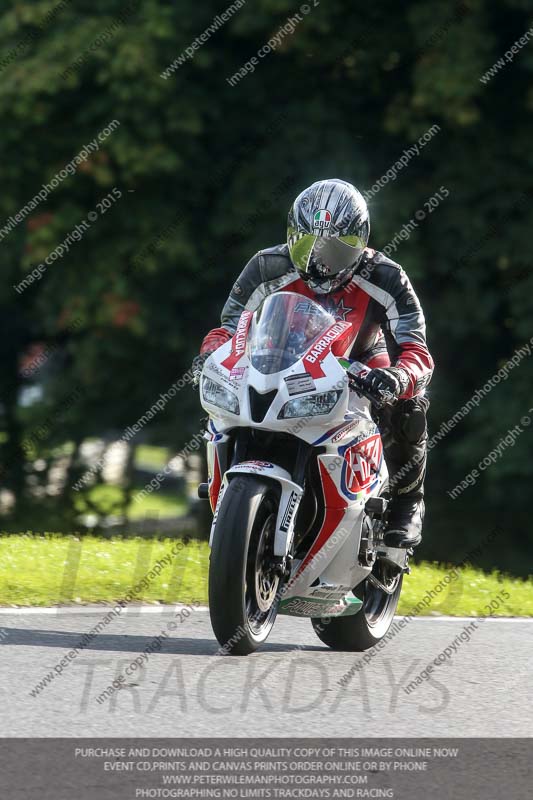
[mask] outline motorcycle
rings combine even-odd
[[[365,383],[366,366],[341,357],[352,349],[355,337],[351,324],[335,318],[313,300],[288,291],[268,296],[256,312],[243,311],[234,336],[206,360],[200,382],[201,403],[209,417],[207,439],[208,483],[199,487],[199,497],[208,498],[214,513],[210,535],[209,604],[212,627],[224,653],[247,655],[266,642],[278,614],[309,618],[319,639],[332,649],[362,651],[376,645],[386,634],[395,615],[410,551],[385,546],[383,538],[388,500],[388,475],[380,433],[372,414],[372,406],[380,408],[381,400],[370,393]]]

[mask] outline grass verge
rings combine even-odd
[[[154,492],[143,497],[136,501],[135,497],[144,487],[139,485],[133,492],[133,498],[127,510],[128,517],[132,520],[139,520],[149,518],[179,517],[185,514],[187,510],[187,503],[184,497],[180,497],[177,492],[163,491]],[[117,507],[121,505],[125,490],[118,486],[107,484],[101,484],[92,488],[88,494],[91,501],[105,515],[116,513]],[[83,499],[84,498],[76,498],[76,506],[80,513],[89,511]]]
[[[112,602],[123,598],[137,585],[141,589],[134,595],[137,601],[146,603],[207,602],[208,545],[204,542],[190,541],[153,579],[144,581],[152,566],[166,557],[175,543],[172,539],[114,538],[22,534],[0,536],[0,606],[38,606],[77,603]],[[458,616],[485,616],[493,599],[505,590],[510,598],[499,602],[499,607],[493,611],[494,616],[533,616],[533,579],[524,580],[494,572],[488,574],[470,567],[458,570],[435,563],[413,564],[411,575],[405,579],[399,609],[399,614],[410,614],[417,604],[424,600],[424,614],[446,614]]]

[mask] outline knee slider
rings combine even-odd
[[[429,405],[429,401],[424,397],[416,397],[401,402],[396,406],[395,426],[398,437],[402,440],[410,444],[420,444],[427,438],[427,409]]]

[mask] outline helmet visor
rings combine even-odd
[[[297,270],[303,273],[307,273],[311,265],[316,265],[320,273],[325,277],[333,276],[342,271],[355,265],[362,255],[365,246],[363,240],[356,236],[332,237],[317,236],[310,234],[304,234],[297,237],[291,238],[289,242],[289,248],[291,259]]]

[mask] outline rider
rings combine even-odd
[[[389,404],[379,413],[378,422],[382,435],[391,488],[385,543],[390,546],[412,547],[420,543],[424,513],[424,482],[427,454],[426,414],[429,403],[424,394],[433,372],[433,361],[426,344],[425,322],[420,303],[404,270],[380,252],[367,247],[370,229],[368,209],[364,198],[354,186],[342,180],[331,179],[315,182],[297,197],[289,213],[287,243],[262,250],[251,259],[235,283],[222,312],[222,326],[207,333],[193,366],[198,379],[206,358],[233,335],[243,309],[256,310],[267,296],[278,291],[292,291],[312,298],[337,318],[350,321],[357,336],[349,356],[371,367],[365,383],[372,392],[389,398]]]

